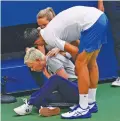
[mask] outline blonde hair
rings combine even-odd
[[[52,8],[53,7],[47,7],[46,9],[40,10],[38,14],[37,15],[37,19],[45,17],[48,17],[46,18],[50,21],[55,17],[55,13]]]
[[[24,62],[25,64],[29,62],[33,62],[37,59],[39,59],[44,60],[45,56],[41,51],[33,47],[31,48],[29,48],[26,52],[26,54],[24,58]]]

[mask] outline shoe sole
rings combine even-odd
[[[120,85],[111,85],[111,87],[120,87]]]
[[[57,107],[53,109],[50,109],[46,107],[43,107],[43,108],[39,110],[40,115],[46,117],[54,116],[60,114],[60,109],[61,108]]]
[[[96,103],[90,110],[89,108],[89,112],[92,113],[97,113],[98,111],[98,107]]]
[[[98,109],[93,109],[88,111],[90,111],[90,113],[97,113],[98,111]]]
[[[84,119],[91,118],[92,117],[91,113],[88,113],[88,114],[76,117],[72,116],[73,117],[65,117],[61,116],[62,119]]]

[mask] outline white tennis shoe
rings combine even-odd
[[[25,99],[23,100],[25,104],[22,105],[14,109],[15,113],[22,116],[25,115],[30,114],[32,111],[33,106],[28,104],[27,99]]]
[[[79,104],[76,108],[73,108],[75,109],[71,111],[66,113],[61,114],[61,118],[66,119],[71,119],[84,118],[91,118],[91,114],[89,110],[89,107],[85,109],[82,109]]]
[[[112,84],[112,86],[120,87],[120,78],[119,76],[116,80],[116,82],[115,80]]]

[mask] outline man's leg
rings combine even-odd
[[[98,66],[96,60],[100,50],[96,50],[98,51],[95,51],[90,60],[88,64],[88,67],[90,79],[90,85],[88,95],[88,101],[91,114],[92,113],[94,113],[98,111],[98,110],[96,102],[96,93],[99,77],[99,73]]]
[[[88,107],[88,91],[90,84],[90,78],[88,66],[89,61],[91,58],[93,54],[93,51],[92,53],[88,53],[84,51],[83,53],[82,51],[82,53],[78,55],[76,62],[76,69],[78,77],[78,81],[79,95],[79,101],[80,101],[79,103],[82,108],[85,109]]]
[[[76,72],[78,77],[78,81],[79,97],[79,104],[72,112],[68,112],[61,115],[63,119],[64,118],[69,118],[67,119],[76,118],[89,118],[91,117],[91,113],[89,112],[88,103],[88,92],[90,84],[90,79],[88,67],[88,64],[94,52],[88,53],[84,51],[78,55],[75,65],[76,67]]]

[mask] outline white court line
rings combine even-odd
[[[22,66],[17,66],[11,67],[1,68],[2,70],[14,68],[19,68],[27,65],[20,65]]]

